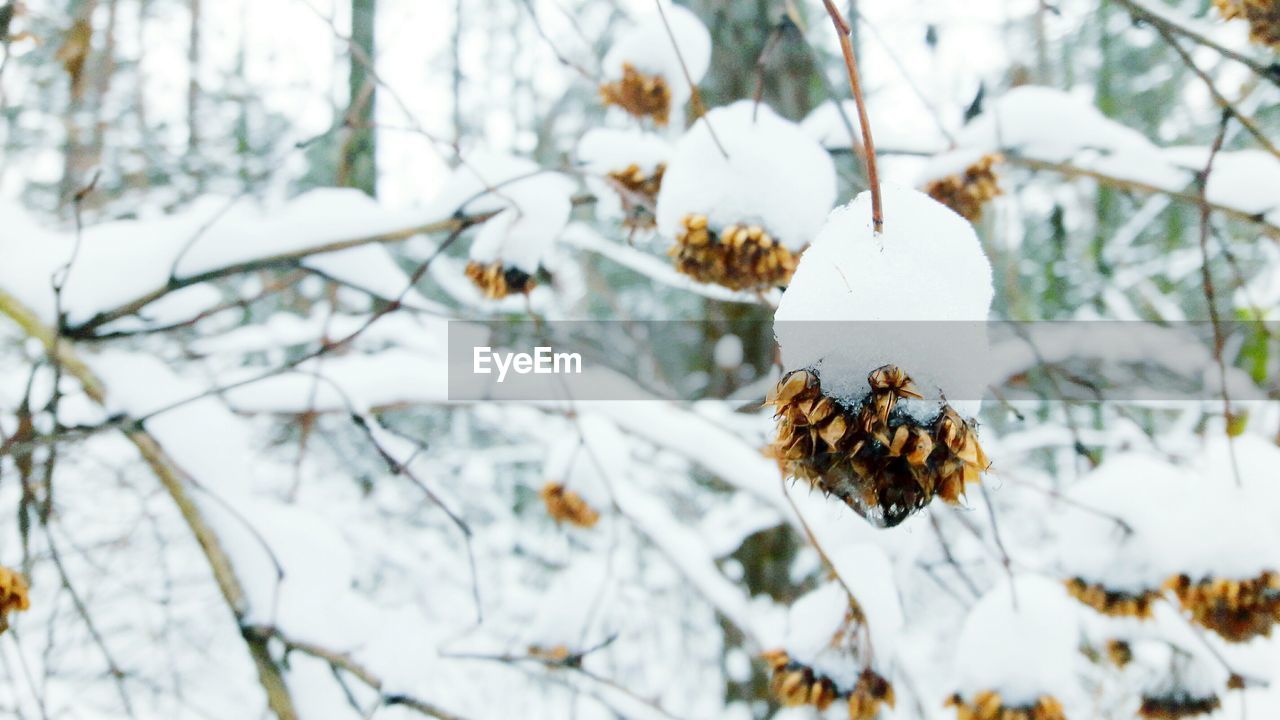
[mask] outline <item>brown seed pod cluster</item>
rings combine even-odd
[[[29,609],[30,605],[27,582],[23,576],[17,572],[8,568],[0,566],[0,633],[8,629],[8,613],[15,611],[25,611]]]
[[[1175,593],[1183,608],[1191,613],[1196,623],[1216,633],[1229,642],[1244,642],[1260,636],[1270,637],[1273,625],[1280,622],[1280,574],[1268,571],[1253,579],[1239,580],[1212,578],[1194,582],[1185,574],[1171,578],[1165,585]]]
[[[1132,593],[1109,589],[1102,585],[1088,582],[1078,577],[1065,582],[1066,588],[1070,595],[1101,614],[1113,617],[1130,617],[1148,620],[1152,614],[1152,605],[1162,596],[1159,591],[1144,591],[1140,593]]]
[[[892,684],[869,667],[864,669],[854,687],[847,691],[841,691],[831,679],[817,674],[810,668],[792,660],[784,650],[776,649],[761,654],[771,671],[770,690],[779,703],[786,706],[812,705],[823,712],[839,700],[845,700],[850,720],[874,720],[882,706],[894,707],[896,699]]]
[[[1116,639],[1111,639],[1106,642],[1105,648],[1107,657],[1113,665],[1119,668],[1125,668],[1133,659],[1133,652],[1132,648],[1128,642]]]
[[[508,268],[500,261],[486,264],[473,261],[466,266],[465,274],[483,293],[487,299],[502,299],[513,293],[528,294],[537,284],[536,279],[529,274],[516,268]]]
[[[862,672],[853,690],[849,693],[848,702],[849,720],[874,720],[878,715],[882,706],[886,705],[890,708],[894,708],[896,704],[896,698],[893,686],[889,681],[869,668]]]
[[[735,290],[761,290],[789,283],[799,258],[757,225],[731,225],[717,231],[708,227],[708,217],[700,214],[691,214],[683,218],[681,227],[669,252],[678,271],[701,282],[713,283]]]
[[[637,164],[632,164],[623,170],[610,172],[606,175],[612,183],[616,183],[625,217],[623,223],[627,228],[642,229],[652,229],[656,224],[654,211],[663,176],[666,168],[665,164],[658,164],[652,173],[646,174]]]
[[[567,523],[584,528],[590,528],[596,525],[600,517],[598,512],[594,509],[578,494],[566,488],[562,484],[554,482],[547,482],[540,492],[540,496],[544,503],[550,516],[559,523]]]
[[[946,706],[955,708],[957,720],[1065,720],[1064,709],[1058,700],[1050,696],[1041,696],[1034,705],[1027,707],[1005,707],[999,693],[990,690],[977,693],[972,702],[966,702],[960,694],[955,694],[946,702]]]
[[[979,444],[976,429],[949,406],[944,406],[935,421],[925,426],[895,406],[900,398],[920,398],[920,393],[906,373],[896,366],[883,366],[868,375],[871,395],[852,409],[823,394],[817,373],[806,370],[793,371],[782,378],[766,399],[778,419],[776,437],[766,452],[777,460],[786,476],[806,480],[815,488],[839,498],[872,523],[893,527],[940,495],[947,503],[958,504],[968,483],[977,482],[990,463]]]
[[[600,85],[599,92],[602,102],[606,105],[616,105],[637,118],[651,118],[656,125],[665,127],[668,123],[672,104],[671,90],[663,76],[643,74],[630,63],[624,63],[622,79]]]
[[[963,173],[934,180],[926,185],[925,192],[931,197],[972,222],[980,221],[985,203],[1004,193],[998,184],[998,179],[993,170],[993,166],[1003,161],[1003,157],[998,154],[987,154],[965,169]]]
[[[1276,0],[1214,0],[1214,4],[1225,20],[1240,18],[1247,20],[1250,24],[1250,38],[1254,42],[1280,49],[1280,3]]]
[[[1151,720],[1179,720],[1209,714],[1217,710],[1221,704],[1220,699],[1216,695],[1207,697],[1193,697],[1189,695],[1174,695],[1157,697],[1143,697],[1138,713],[1139,717]]]
[[[558,663],[563,663],[570,659],[572,654],[568,647],[562,644],[551,646],[530,645],[527,649],[529,657],[544,661]]]

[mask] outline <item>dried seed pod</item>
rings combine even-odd
[[[849,720],[874,720],[878,715],[882,706],[895,707],[896,703],[895,690],[890,682],[870,668],[865,668],[860,676],[854,688],[850,691],[848,699]]]
[[[1176,720],[1210,714],[1218,709],[1221,704],[1220,699],[1215,695],[1204,697],[1194,697],[1188,694],[1179,694],[1166,696],[1147,696],[1142,698],[1142,703],[1138,712],[1139,717],[1155,720]]]
[[[895,696],[892,684],[869,667],[864,669],[854,686],[846,690],[839,688],[834,681],[795,661],[784,650],[777,649],[764,652],[761,656],[771,670],[770,691],[778,702],[785,706],[812,705],[822,712],[834,704],[836,700],[843,699],[848,706],[850,720],[873,720],[883,705],[894,706]]]
[[[0,566],[0,634],[8,628],[8,613],[15,611],[25,611],[29,609],[30,605],[27,582],[21,574],[4,566]]]
[[[599,89],[601,100],[606,105],[616,105],[637,118],[651,118],[657,126],[667,126],[672,106],[672,98],[671,91],[664,77],[657,75],[649,75],[640,71],[630,63],[622,63],[622,77],[615,81],[602,84]]]
[[[1247,20],[1250,25],[1250,37],[1253,42],[1270,46],[1274,48],[1280,48],[1280,3],[1275,0],[1214,0],[1214,4],[1225,20],[1240,18]]]
[[[533,658],[550,662],[563,663],[571,657],[571,652],[567,646],[561,644],[548,647],[536,645],[532,645],[527,648],[528,655]]]
[[[1107,658],[1118,668],[1125,668],[1133,659],[1133,652],[1132,648],[1128,642],[1117,639],[1112,639],[1107,641],[1105,646]]]
[[[600,518],[599,513],[594,509],[578,494],[555,482],[547,482],[540,492],[540,496],[552,518],[561,523],[566,522],[579,527],[586,528],[594,527]]]
[[[1100,613],[1112,617],[1131,617],[1148,620],[1152,614],[1152,604],[1162,596],[1158,590],[1151,590],[1135,593],[1109,589],[1102,585],[1088,582],[1078,577],[1067,581],[1065,585],[1070,595]]]
[[[1171,578],[1166,585],[1177,597],[1182,607],[1189,612],[1196,623],[1216,633],[1229,642],[1244,642],[1257,637],[1270,637],[1273,626],[1280,621],[1280,574],[1267,570],[1255,578],[1243,580],[1208,578],[1194,582],[1185,574]]]
[[[1004,194],[992,168],[1005,159],[998,154],[984,155],[958,175],[951,175],[931,181],[925,187],[925,192],[932,198],[945,205],[970,222],[976,222],[982,218],[982,207],[999,195]]]
[[[958,693],[949,698],[945,705],[955,709],[958,720],[1065,720],[1064,710],[1060,702],[1051,696],[1041,696],[1034,705],[1022,707],[1005,707],[999,693],[988,690],[977,693],[969,703]]]
[[[657,224],[654,210],[666,166],[662,164],[657,165],[652,173],[646,174],[635,163],[622,170],[609,172],[606,176],[616,185],[625,217],[623,221],[625,227],[637,229],[651,229]]]
[[[818,374],[804,369],[787,374],[769,394],[766,402],[774,407],[778,423],[775,438],[768,451],[788,476],[803,479],[826,494],[836,496],[869,521],[884,526],[894,526],[938,496],[953,504],[960,502],[967,484],[977,482],[990,462],[977,441],[976,429],[946,405],[934,421],[925,425],[908,413],[896,411],[898,398],[920,398],[920,392],[902,369],[888,365],[872,372],[867,379],[873,392],[857,406],[851,408],[823,394]]]
[[[533,290],[537,283],[535,278],[529,274],[514,267],[509,268],[499,261],[486,264],[473,261],[466,266],[465,274],[483,293],[487,299],[502,299],[513,293],[526,294]]]
[[[686,215],[669,252],[678,271],[701,282],[714,283],[735,290],[760,290],[786,284],[795,270],[797,257],[781,243],[777,242],[759,226],[730,225],[717,231],[709,227],[706,215]]]

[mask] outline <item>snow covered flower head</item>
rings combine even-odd
[[[596,197],[596,213],[603,218],[621,218],[623,226],[632,229],[650,229],[656,225],[656,203],[671,150],[670,144],[655,134],[634,130],[594,128],[584,134],[576,149],[577,159],[588,172],[587,185]]]
[[[476,152],[465,157],[446,182],[446,187],[434,205],[439,214],[492,215],[483,221],[471,244],[466,273],[489,298],[500,299],[511,293],[528,293],[536,284],[535,277],[544,257],[567,224],[572,208],[573,181],[563,175],[543,170],[532,161],[500,153]]]
[[[916,190],[884,185],[885,231],[873,233],[869,192],[832,213],[812,247],[806,251],[775,315],[775,332],[788,373],[768,397],[780,420],[771,452],[789,476],[807,480],[816,488],[835,495],[875,525],[894,526],[939,495],[953,504],[988,465],[972,420],[980,405],[982,355],[986,350],[985,322],[992,298],[991,268],[969,223]],[[947,393],[967,400],[951,405]]]
[[[956,710],[958,720],[1066,720],[1065,706],[1078,701],[1080,684],[1079,652],[1080,628],[1073,606],[1057,583],[1040,576],[1022,575],[1000,584],[981,599],[966,618],[959,638],[955,662],[960,688],[947,703]]]
[[[682,107],[691,98],[693,90],[685,76],[686,67],[694,83],[699,82],[709,68],[711,53],[711,39],[708,30],[693,12],[681,6],[664,3],[661,14],[655,11],[621,34],[607,53],[604,62],[605,83],[600,87],[600,95],[605,104],[617,106],[637,118],[650,118],[658,127],[667,125],[673,109]]]
[[[877,547],[866,545],[848,547],[842,567],[855,567],[859,573],[845,578],[854,585],[847,587],[840,581],[831,581],[797,599],[789,610],[787,628],[783,647],[763,653],[771,672],[771,692],[780,703],[789,706],[812,705],[822,712],[839,700],[847,705],[850,720],[870,720],[878,715],[883,706],[894,707],[895,692],[883,669],[871,662],[872,657],[882,659],[892,656],[892,641],[901,628],[901,615],[891,562]]]
[[[798,253],[816,236],[836,198],[836,175],[830,156],[795,124],[783,119],[766,106],[745,100],[713,110],[695,124],[677,144],[667,167],[657,205],[658,230],[676,241],[671,251],[679,271],[704,282],[714,282],[736,290],[764,288],[786,283],[794,270]]]
[[[1132,452],[1110,458],[1070,490],[1069,498],[1082,507],[1106,508],[1107,514],[1074,513],[1063,518],[1063,533],[1074,541],[1061,547],[1058,561],[1072,595],[1104,615],[1151,618],[1153,605],[1170,590],[1193,621],[1232,643],[1269,635],[1280,618],[1280,539],[1263,503],[1255,503],[1241,488],[1204,478],[1156,457]]]

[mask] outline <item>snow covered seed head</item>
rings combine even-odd
[[[777,701],[785,706],[813,705],[822,712],[838,701],[845,703],[850,720],[873,720],[883,706],[894,707],[895,697],[893,685],[865,662],[871,635],[867,617],[840,582],[830,582],[797,599],[788,613],[788,630],[784,648],[767,651],[761,655],[771,671],[770,690]]]
[[[1080,697],[1078,650],[1080,638],[1078,619],[1073,605],[1056,582],[1040,576],[1023,575],[1001,584],[982,598],[966,618],[959,638],[955,663],[961,689],[947,703],[956,710],[958,720],[1064,720],[1066,714],[1063,708]]]
[[[1250,37],[1254,42],[1280,48],[1280,3],[1275,0],[1214,0],[1214,4],[1225,19],[1244,18],[1250,23]]]
[[[480,225],[470,246],[467,274],[489,298],[501,298],[512,292],[527,292],[533,288],[532,279],[556,239],[568,223],[575,184],[563,174],[545,171],[529,160],[499,153],[475,152],[467,155],[447,180],[443,191],[431,206],[437,215],[488,216]]]
[[[0,633],[8,629],[8,613],[15,611],[25,611],[29,609],[28,584],[21,574],[0,565]]]
[[[792,369],[768,396],[779,421],[770,451],[785,472],[837,497],[875,525],[894,526],[938,496],[949,502],[959,502],[967,484],[977,481],[989,462],[979,443],[974,422],[945,400],[944,388],[955,388],[960,395],[980,387],[969,376],[979,364],[972,359],[985,349],[985,322],[992,296],[990,267],[970,225],[945,207],[913,189],[884,186],[886,231],[873,234],[868,193],[832,213],[812,247],[806,251],[775,315],[775,330],[785,367]],[[920,328],[943,328],[911,321],[958,321],[945,341]],[[975,404],[961,407],[971,416],[977,409]]]
[[[597,215],[601,217],[621,217],[624,228],[647,230],[656,226],[656,204],[671,149],[666,141],[652,133],[602,128],[595,128],[584,134],[576,149],[577,159],[589,173],[587,180],[588,188],[597,195],[596,206]]]
[[[1189,612],[1196,623],[1216,633],[1229,642],[1245,642],[1257,637],[1270,637],[1273,625],[1280,623],[1280,575],[1269,570],[1252,579],[1238,580],[1219,578],[1209,578],[1193,582],[1185,573],[1172,578],[1166,584],[1175,594],[1183,608]]]
[[[590,528],[595,526],[599,519],[599,513],[594,509],[578,494],[556,482],[547,482],[539,493],[550,516],[558,522],[567,523],[584,528]]]
[[[971,222],[977,222],[981,218],[984,205],[992,199],[1003,194],[992,167],[1004,159],[998,154],[984,154],[959,172],[949,174],[929,181],[925,187],[925,191],[929,196],[948,207]]]
[[[786,283],[795,267],[795,257],[817,234],[836,197],[836,175],[830,156],[795,124],[780,117],[769,108],[746,100],[710,111],[679,140],[667,168],[657,202],[657,228],[665,236],[676,240],[671,252],[678,270],[704,282],[714,282],[734,289],[763,288]],[[708,128],[708,122],[725,149],[723,153]]]
[[[691,98],[693,90],[685,76],[686,68],[694,83],[699,82],[710,66],[711,38],[706,28],[693,12],[683,7],[664,2],[662,13],[654,12],[620,34],[606,55],[603,65],[606,81],[600,88],[601,99],[607,105],[615,105],[638,118],[650,118],[656,125],[665,126],[673,109],[681,107]]]
[[[976,694],[970,703],[957,693],[947,700],[946,706],[955,708],[957,720],[1066,720],[1062,706],[1056,699],[1047,696],[1039,698],[1033,705],[1018,707],[1011,707],[1004,705],[1000,694],[992,691],[983,691]]]
[[[1215,695],[1195,697],[1186,693],[1166,696],[1143,696],[1137,716],[1151,720],[1179,720],[1211,714],[1221,706],[1220,699]]]

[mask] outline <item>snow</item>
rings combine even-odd
[[[813,240],[836,199],[835,168],[828,154],[795,124],[782,118],[765,105],[744,100],[710,111],[677,142],[664,178],[657,205],[658,231],[667,238],[673,238],[686,214],[706,214],[713,230],[733,224],[758,224],[789,249],[799,251]],[[708,123],[723,146],[727,160],[708,130]]]
[[[576,158],[590,172],[601,174],[622,170],[633,164],[646,174],[650,174],[660,165],[666,163],[671,151],[671,144],[659,135],[635,129],[591,128],[579,140],[576,150]]]
[[[981,598],[965,620],[956,648],[955,663],[959,692],[968,699],[985,690],[998,691],[1006,707],[1032,707],[1041,696],[1053,696],[1068,707],[1068,717],[1074,717],[1069,708],[1081,693],[1081,657],[1077,650],[1080,640],[1077,606],[1068,596],[1060,583],[1038,575],[1018,575],[1011,581],[1003,581]]]
[[[673,109],[681,107],[689,100],[692,91],[684,73],[686,67],[694,83],[700,82],[710,66],[712,46],[710,34],[699,18],[687,8],[662,0],[666,23],[656,9],[652,10],[640,17],[634,25],[621,32],[611,46],[603,62],[603,69],[607,80],[616,80],[622,77],[624,63],[632,65],[640,72],[663,77],[671,89]]]
[[[858,655],[858,650],[845,642],[835,643],[835,638],[844,636],[840,632],[844,626],[850,607],[849,594],[839,582],[830,581],[796,599],[790,607],[787,618],[787,633],[783,648],[794,661],[812,668],[816,673],[828,677],[841,689],[847,691],[855,685],[867,659]],[[853,637],[859,637],[859,631],[853,630]]]
[[[1003,149],[1016,150],[1025,155],[1052,162],[1066,161],[1081,150],[1088,148],[1116,153],[1133,152],[1148,156],[1158,155],[1158,149],[1141,133],[1107,118],[1089,103],[1076,96],[1048,87],[1028,85],[1011,89],[989,105],[987,110],[959,131],[956,136],[956,146],[963,148]]]
[[[193,203],[189,209],[159,219],[117,221],[88,226],[78,244],[73,233],[45,229],[20,207],[2,204],[0,212],[11,226],[0,239],[0,285],[20,298],[43,318],[53,318],[54,300],[51,281],[55,272],[75,257],[64,287],[62,306],[72,324],[83,322],[97,313],[118,307],[166,285],[171,276],[182,279],[236,265],[365,243],[385,235],[399,234],[439,218],[423,209],[390,210],[356,190],[318,188],[277,207],[263,208],[210,196]]]
[[[775,315],[775,332],[787,369],[812,368],[819,373],[825,394],[852,404],[870,392],[866,375],[887,363],[901,366],[920,388],[926,400],[904,406],[924,416],[935,414],[944,394],[961,413],[974,414],[987,385],[976,363],[964,361],[965,356],[981,357],[986,349],[986,320],[993,295],[991,267],[970,224],[950,210],[913,189],[883,185],[885,228],[878,236],[872,229],[870,193],[861,193],[852,203],[833,212],[812,247],[805,253]],[[940,335],[948,340],[949,353],[937,353]]]
[[[897,113],[890,116],[882,110],[886,106],[873,102],[868,110],[873,137],[880,152],[936,153],[946,145],[946,139],[940,135],[936,124],[926,119],[924,113]],[[828,100],[814,108],[800,123],[803,131],[827,149],[849,151],[853,142],[862,143],[856,104],[851,98],[841,101],[838,109],[834,101]]]
[[[1069,511],[1060,519],[1062,535],[1073,540],[1058,547],[1058,563],[1065,577],[1079,577],[1114,590],[1136,592],[1157,589],[1170,577],[1185,573],[1194,580],[1215,577],[1246,579],[1258,576],[1262,571],[1280,569],[1280,532],[1276,530],[1272,505],[1252,500],[1229,482],[1208,482],[1188,468],[1176,466],[1154,456],[1137,452],[1112,456],[1067,492],[1072,502],[1096,512]],[[1125,521],[1133,532],[1126,536],[1112,517]],[[1231,471],[1216,462],[1213,471],[1219,474]]]
[[[1280,159],[1265,150],[1220,151],[1214,158],[1206,189],[1206,197],[1210,202],[1238,209],[1249,214],[1263,215],[1280,207]],[[1202,172],[1207,165],[1210,149],[1203,147],[1179,147],[1166,149],[1164,154],[1170,162],[1191,172]]]
[[[482,263],[499,261],[530,274],[536,273],[544,257],[569,220],[575,183],[562,174],[544,170],[531,160],[489,151],[476,151],[466,155],[445,184],[444,189],[431,205],[437,215],[446,216],[458,212],[469,214],[498,213],[481,225],[470,246],[470,259]]]

